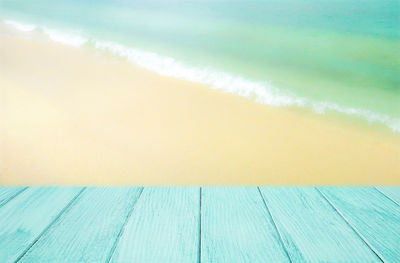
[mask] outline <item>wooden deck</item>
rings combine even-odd
[[[184,262],[250,262],[400,262],[400,188],[367,187],[357,188],[343,187],[339,188],[227,187],[166,187],[100,188],[40,187],[12,188],[2,187],[0,191],[0,262],[50,262],[54,263],[67,262],[163,262],[179,263]]]

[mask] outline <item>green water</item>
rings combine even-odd
[[[398,122],[400,115],[400,10],[399,0],[303,0],[223,1],[121,1],[67,0],[55,1],[1,0],[0,17],[62,29],[73,29],[91,37],[110,41],[172,57],[191,66],[211,68],[260,82],[267,82],[283,91],[313,100],[334,103],[344,107],[366,110],[392,118]]]

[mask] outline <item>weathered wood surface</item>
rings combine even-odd
[[[29,248],[36,242],[45,231],[55,220],[60,214],[74,199],[80,192],[81,188],[29,188],[20,194],[0,208],[0,262],[4,263],[9,262],[14,262],[24,255]]]
[[[307,188],[203,187],[90,188],[48,187],[10,188],[0,187],[0,256],[0,262],[123,262],[147,263],[156,262],[319,262],[399,262],[400,254],[400,205],[398,205],[400,188],[372,187],[362,188],[330,187]]]
[[[121,229],[125,222],[142,190],[141,188],[90,188],[83,192],[70,208],[66,211],[61,216],[35,244],[19,262],[49,262],[65,263],[76,262],[105,262],[108,258],[116,241]]]
[[[0,187],[0,207],[15,197],[27,188],[23,187]]]
[[[202,189],[201,224],[201,262],[224,262],[228,263],[233,262],[290,262],[282,243],[269,214],[265,207],[258,189],[254,187],[242,188],[223,188],[207,187]]]
[[[351,188],[318,188],[332,205],[348,222],[384,262],[399,262],[400,258],[400,207],[374,188],[370,187],[355,187]]]
[[[400,206],[400,187],[377,187],[378,192],[379,191],[391,200]]]
[[[199,255],[199,220],[200,188],[196,187],[190,188],[191,187],[183,188],[152,187],[150,188],[145,188],[132,213],[123,231],[116,248],[112,256],[112,262],[143,262],[150,263],[154,262],[173,263],[197,262]]]
[[[290,257],[293,262],[381,262],[380,260],[363,241],[348,225],[345,221],[321,196],[319,192],[312,188],[297,188],[287,187],[283,188],[263,187],[261,191],[274,220],[281,235]]]

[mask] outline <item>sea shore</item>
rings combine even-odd
[[[85,48],[75,48],[52,42],[29,39],[7,33],[1,27],[0,62],[0,126],[0,185],[396,185],[400,184],[400,135],[364,124],[343,120],[333,117],[306,112],[298,109],[269,107],[232,94],[226,94],[195,83],[164,77],[138,67],[122,59]]]

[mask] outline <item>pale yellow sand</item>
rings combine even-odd
[[[400,136],[390,132],[361,125],[289,109],[267,107],[230,94],[225,94],[200,85],[164,77],[136,67],[130,63],[86,50],[82,50],[53,43],[37,42],[2,35],[0,48],[1,126],[0,154],[1,158],[0,184],[19,185],[23,184],[46,185],[62,184],[75,185],[87,184],[94,185],[213,185],[294,184],[299,185],[332,184],[400,184]]]

